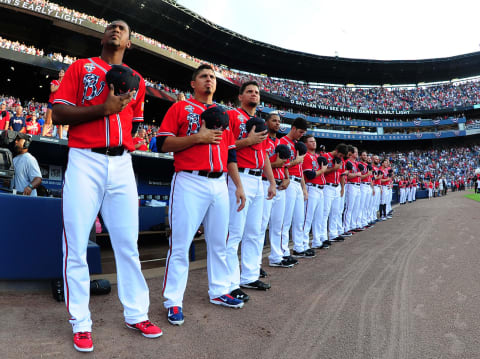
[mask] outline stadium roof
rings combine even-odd
[[[61,2],[64,5],[107,20],[122,18],[130,24],[134,31],[158,40],[168,45],[204,60],[245,71],[277,77],[312,82],[343,84],[415,84],[423,82],[432,82],[479,75],[480,61],[480,52],[439,59],[389,61],[352,59],[314,55],[286,49],[253,40],[215,24],[171,0],[111,0],[107,1],[97,0],[67,0]]]

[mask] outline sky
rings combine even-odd
[[[250,38],[285,48],[320,55],[362,59],[397,60],[407,60],[446,57],[480,51],[480,1],[474,0],[352,0],[177,0],[177,2],[213,22]]]

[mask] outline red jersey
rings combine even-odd
[[[385,168],[381,167],[380,170],[382,173],[382,179],[389,179],[388,181],[382,182],[382,185],[389,185],[391,182],[391,180],[389,176],[388,175],[388,168]]]
[[[303,166],[303,171],[315,171],[315,172],[321,169],[319,164],[317,160],[319,156],[318,154],[312,154],[309,152],[307,152],[304,159]],[[311,180],[306,177],[305,178],[305,182],[307,183],[311,183],[320,185],[324,185],[326,183],[325,180],[324,174],[322,174],[318,176]]]
[[[291,155],[287,163],[288,163],[296,159],[296,156],[297,152],[295,148],[295,142],[286,136],[283,136],[280,140],[280,144],[284,144],[286,145],[290,148],[291,154]],[[289,174],[291,176],[302,177],[303,175],[302,164],[298,164],[296,165],[288,168]]]
[[[367,166],[369,165],[366,163],[361,161],[358,163],[361,163],[364,167],[364,168],[361,172],[362,176],[363,175],[367,174],[369,170],[368,170]],[[362,179],[361,180],[362,183],[371,183],[372,177],[372,175],[370,175]]]
[[[265,163],[267,140],[266,140],[261,143],[241,148],[236,150],[237,158],[237,164],[239,168],[263,169]],[[228,113],[230,120],[230,128],[236,140],[245,139],[248,135],[246,128],[246,122],[252,117],[242,109],[238,108],[239,109],[229,110]]]
[[[37,122],[36,121],[34,125],[32,122],[33,121],[29,121],[25,123],[27,128],[26,133],[32,135],[39,135],[40,133],[41,125]]]
[[[138,137],[134,137],[133,139],[133,143],[134,147],[138,144],[145,141],[145,139]],[[140,147],[135,150],[144,151],[148,151],[148,145],[145,143],[143,143]]]
[[[374,173],[376,173],[382,169],[379,167],[374,166],[376,165],[372,165],[372,169],[373,169],[374,176],[378,176]],[[373,179],[373,184],[376,185],[381,185],[381,179]]]
[[[340,169],[333,171],[329,173],[325,174],[325,177],[326,183],[337,184],[341,183],[340,182],[340,176],[344,171],[344,166],[342,162],[342,165]],[[333,161],[334,157],[330,152],[328,152],[324,154],[324,156],[327,160],[328,161],[327,168],[331,168],[335,166],[334,159]]]
[[[48,102],[53,104],[54,98],[55,100],[55,95],[58,91],[58,88],[57,91],[53,92],[50,93]],[[55,86],[60,86],[61,81],[57,80],[53,80],[50,82],[50,86],[54,85]]]
[[[225,129],[222,134],[222,139],[220,144],[196,144],[184,150],[180,151],[174,153],[174,161],[175,171],[191,170],[192,171],[199,170],[211,172],[227,172],[228,149],[235,149],[235,139],[230,129]],[[172,136],[183,137],[192,135],[199,132],[202,122],[200,116],[203,111],[207,109],[206,105],[192,98],[188,100],[175,103],[169,108],[166,114],[161,125],[157,136]]]
[[[280,140],[279,139],[275,137],[276,138],[267,137],[266,144],[266,153],[269,157],[271,163],[275,162],[277,158],[278,155],[279,154],[275,153],[275,148],[280,144]],[[273,174],[275,179],[281,179],[281,180],[285,179],[285,174],[284,167],[272,168]],[[266,178],[265,173],[261,175]]]
[[[358,168],[358,162],[349,159],[349,160],[346,161],[346,165],[345,166],[349,173],[355,173],[355,174],[360,172]],[[348,178],[347,176],[347,182],[350,183],[360,183],[361,180],[360,177]],[[353,169],[348,169],[348,164],[351,164],[352,168]]]
[[[70,125],[68,146],[76,148],[91,148],[124,146],[130,151],[135,151],[131,134],[132,122],[143,122],[143,111],[145,91],[145,84],[141,75],[134,71],[140,78],[139,88],[135,96],[121,112],[76,125]],[[109,88],[106,82],[106,73],[110,70],[111,66],[98,57],[93,58],[76,60],[67,70],[58,90],[55,94],[54,104],[63,104],[75,106],[89,106],[103,104],[108,96]]]
[[[10,121],[10,115],[9,111],[5,111],[7,110],[0,112],[0,131],[5,129],[6,123],[8,121]]]

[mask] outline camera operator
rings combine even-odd
[[[11,187],[24,195],[31,196],[37,196],[36,188],[42,183],[41,172],[37,161],[28,151],[31,139],[27,134],[18,133],[15,143],[14,151],[15,155],[13,161],[15,170],[14,175],[13,182]]]

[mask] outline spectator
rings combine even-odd
[[[10,112],[6,110],[6,105],[5,101],[2,101],[0,107],[0,130],[7,130],[9,129],[10,119]]]
[[[146,139],[146,133],[145,129],[142,128],[138,130],[137,135],[137,136],[133,138],[133,143],[135,147],[135,150],[144,151],[148,151],[148,147]]]
[[[31,196],[37,196],[36,188],[41,184],[42,180],[40,169],[37,161],[28,151],[30,140],[30,136],[23,134],[18,134],[15,144],[15,156],[13,160],[15,171],[13,180],[11,187],[24,195]]]
[[[39,135],[41,130],[41,126],[40,125],[37,121],[37,117],[36,113],[33,113],[30,118],[29,121],[26,122],[26,133],[30,135]]]
[[[15,115],[11,118],[10,123],[9,129],[15,131],[23,133],[27,132],[26,131],[26,121],[24,116],[23,115],[23,107],[19,105],[17,106],[16,107],[16,111]]]

